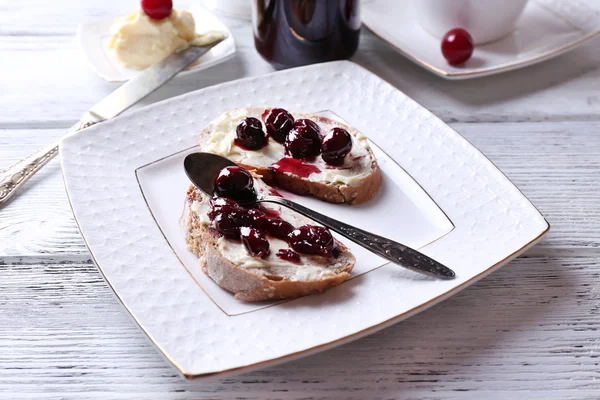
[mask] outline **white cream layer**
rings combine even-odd
[[[268,167],[278,161],[284,156],[285,150],[283,145],[270,138],[266,146],[258,150],[245,150],[235,145],[236,129],[241,120],[247,117],[254,117],[260,120],[266,130],[260,114],[253,113],[247,108],[238,108],[224,113],[210,123],[211,136],[202,145],[202,150],[227,157],[237,163],[261,167]],[[368,143],[364,134],[353,135],[353,144],[351,152],[346,156],[343,165],[339,167],[333,167],[326,164],[320,155],[313,161],[307,163],[316,166],[321,172],[311,173],[307,179],[314,182],[351,185],[360,183],[363,179],[371,173],[372,163],[368,150]],[[334,123],[328,124],[318,122],[324,134],[332,128],[338,126]],[[296,119],[304,118],[303,114],[293,114]]]

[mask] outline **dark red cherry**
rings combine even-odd
[[[236,136],[235,143],[247,149],[254,150],[259,149],[266,145],[267,141],[267,138],[263,130],[261,122],[257,118],[251,117],[247,117],[238,124],[236,130]]]
[[[294,126],[295,121],[292,115],[287,110],[280,108],[275,108],[270,110],[269,110],[263,114],[263,118],[268,134],[276,141],[283,144],[288,134]]]
[[[317,156],[321,153],[321,131],[319,126],[314,121],[307,119],[300,119],[295,122],[294,127],[287,136],[285,143],[286,151],[295,158],[302,159],[313,158]]]
[[[309,225],[304,225],[291,232],[289,236],[289,243],[292,248],[298,252],[308,254],[313,254],[325,256],[335,255],[336,244],[334,239],[329,230],[325,227]]]
[[[277,253],[276,255],[283,260],[295,263],[299,263],[301,262],[301,258],[299,254],[292,250],[288,249],[280,249]]]
[[[264,211],[259,208],[252,208],[247,210],[246,209],[246,213],[253,219],[251,220],[255,221],[255,222],[262,218],[264,218],[266,215]],[[256,225],[251,225],[254,226]]]
[[[281,219],[277,218],[265,218],[262,225],[262,229],[265,229],[268,234],[279,239],[284,240],[288,239],[289,235],[294,229],[293,225]]]
[[[266,215],[264,211],[263,211],[259,208],[252,208],[252,209],[245,210],[247,214],[252,221],[252,224],[248,226],[250,226],[260,230],[264,230],[265,228],[265,221],[268,217]]]
[[[231,198],[235,200],[242,201],[250,199],[254,196],[253,179],[250,173],[244,168],[237,166],[230,166],[222,169],[215,179],[214,186],[214,194],[218,196]]]
[[[219,214],[224,212],[241,211],[245,210],[237,203],[233,200],[229,198],[223,197],[216,197],[209,200],[210,207],[210,211],[208,213],[209,218],[212,220]]]
[[[455,65],[463,63],[469,59],[473,53],[474,45],[472,37],[465,29],[460,28],[456,28],[451,30],[443,37],[441,45],[441,50],[444,57],[450,65]]]
[[[245,211],[234,211],[230,212],[224,212],[217,214],[214,220],[215,227],[219,233],[230,238],[239,239],[240,232],[240,228],[250,226],[252,225],[252,221]]]
[[[240,230],[240,234],[241,240],[250,255],[263,258],[267,257],[270,253],[268,241],[262,232],[254,228],[248,227],[241,227]]]
[[[141,0],[141,7],[145,14],[150,18],[156,20],[160,20],[170,16],[173,8],[172,0]]]
[[[324,137],[322,141],[322,158],[327,164],[337,166],[342,165],[346,156],[352,150],[352,137],[344,128],[334,127]]]

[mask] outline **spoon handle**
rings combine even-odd
[[[291,209],[311,219],[316,221],[383,258],[417,272],[423,273],[445,279],[452,279],[456,276],[452,270],[431,258],[415,250],[397,242],[371,233],[344,223],[314,211],[299,204],[283,198],[274,196],[266,196],[256,200],[259,202],[267,202],[279,204]]]

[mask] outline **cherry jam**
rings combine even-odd
[[[299,264],[301,262],[301,258],[299,254],[292,250],[288,249],[280,249],[277,253],[276,255],[283,260]]]
[[[299,253],[319,255],[327,257],[338,257],[340,252],[331,233],[327,228],[320,226],[306,225],[296,228],[291,224],[279,217],[278,213],[260,206],[249,208],[242,207],[232,199],[220,197],[216,197],[210,200],[210,209],[207,216],[213,221],[217,232],[230,239],[241,240],[250,255],[263,258],[267,257],[270,253],[267,235],[280,239],[288,243],[292,249],[280,250],[276,255],[281,258],[293,262],[301,262]]]
[[[241,227],[240,232],[241,240],[247,250],[249,254],[255,257],[265,258],[269,255],[270,251],[269,243],[263,232],[254,228],[248,227]]]
[[[334,250],[336,247],[335,241],[328,228],[319,226],[305,225],[294,230],[289,236],[289,245],[295,250],[302,253],[319,255],[324,256],[331,256],[335,254]]]
[[[314,165],[306,163],[301,160],[290,157],[285,157],[270,166],[275,171],[283,172],[287,172],[304,178],[308,177],[311,173],[319,173],[322,171]]]

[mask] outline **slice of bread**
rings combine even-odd
[[[308,118],[318,123],[324,134],[333,127],[339,127],[348,131],[353,136],[353,146],[351,152],[345,157],[344,164],[338,168],[325,164],[321,156],[307,163],[321,171],[304,177],[291,172],[282,172],[271,167],[285,156],[285,147],[270,137],[266,146],[258,150],[247,150],[235,145],[236,127],[243,118],[251,116],[261,120],[265,129],[261,116],[269,108],[240,108],[224,113],[209,124],[199,136],[199,144],[203,151],[219,154],[249,169],[255,170],[262,178],[267,183],[300,195],[310,195],[322,200],[332,203],[358,204],[371,199],[377,192],[381,184],[382,176],[375,158],[364,135],[352,128],[329,118],[310,114],[293,113],[295,119]]]
[[[240,241],[226,238],[217,232],[207,214],[210,208],[207,198],[192,186],[187,193],[182,222],[188,248],[199,257],[202,270],[221,287],[235,295],[235,299],[248,302],[279,299],[289,299],[323,291],[330,287],[338,285],[347,278],[355,263],[355,259],[347,247],[335,240],[341,253],[338,258],[301,254],[301,264],[283,260],[275,255],[278,249],[288,247],[285,242],[268,236],[272,254],[264,259],[250,256]],[[277,205],[263,204],[263,206],[279,214],[281,218],[297,227],[302,225],[315,223],[296,213]],[[258,179],[255,179],[255,188],[260,191],[271,189]]]

